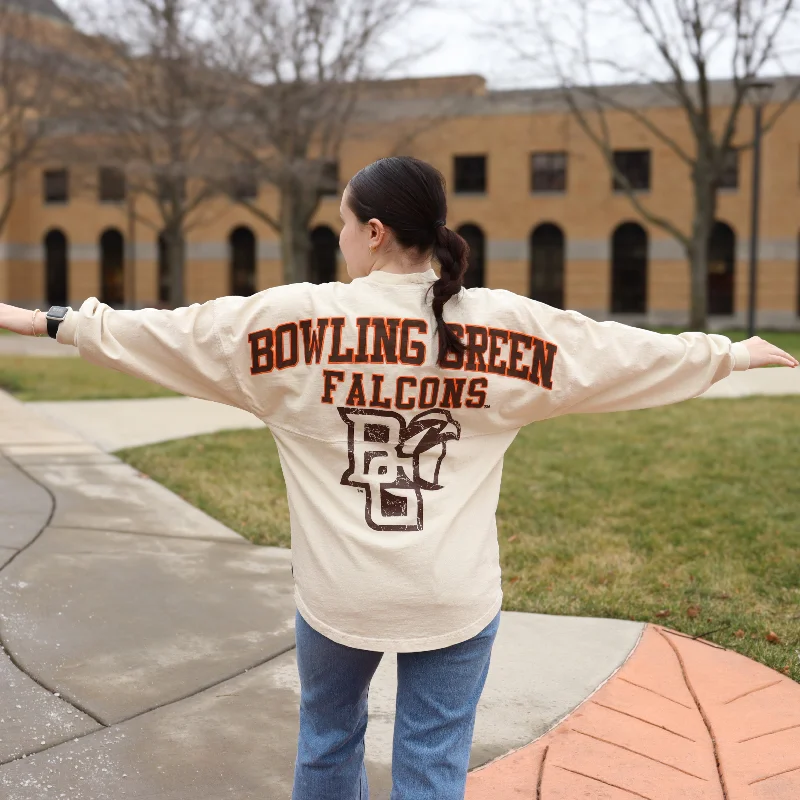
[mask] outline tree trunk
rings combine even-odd
[[[184,305],[185,241],[181,230],[165,231],[166,245],[167,266],[170,277],[170,303],[175,309]]]
[[[708,323],[708,258],[709,242],[714,221],[716,208],[716,193],[709,176],[709,169],[698,158],[693,175],[694,201],[694,217],[692,225],[692,235],[687,254],[689,259],[691,283],[691,297],[689,327],[693,331],[705,331]]]
[[[309,224],[317,204],[310,207],[303,197],[300,188],[295,185],[283,185],[281,189],[280,223],[281,227],[281,252],[285,283],[310,281],[309,266],[310,244]]]

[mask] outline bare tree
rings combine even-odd
[[[47,24],[33,17],[23,3],[6,0],[0,0],[0,180],[2,184],[2,199],[0,203],[0,234],[4,230],[16,199],[18,181],[22,167],[35,157],[45,129],[44,120],[49,112],[56,93],[56,81],[64,58],[49,35]]]
[[[250,199],[239,200],[280,235],[285,281],[292,282],[308,279],[309,224],[323,195],[337,191],[337,166],[341,147],[363,86],[372,78],[385,75],[410,58],[407,49],[395,59],[385,59],[377,66],[386,34],[412,11],[428,4],[426,0],[241,0],[235,4],[225,0],[215,0],[213,28],[215,32],[214,64],[229,80],[225,93],[233,108],[226,124],[219,126],[220,136],[250,174],[276,187],[280,198],[276,214]]]
[[[540,0],[522,0],[512,29],[506,21],[494,27],[512,44],[525,61],[542,69],[544,78],[558,82],[558,93],[580,128],[601,152],[610,174],[642,218],[677,239],[687,255],[691,276],[690,326],[701,331],[707,324],[708,248],[717,208],[718,189],[731,154],[752,147],[752,141],[737,130],[751,87],[762,74],[786,75],[785,62],[792,31],[798,36],[796,4],[794,0],[568,0],[555,4]],[[611,116],[615,111],[665,146],[691,175],[691,230],[651,207],[614,162]],[[769,130],[789,105],[800,96],[800,79],[786,78],[779,82],[776,102],[762,129]],[[661,105],[680,108],[688,134],[684,139],[652,112]],[[711,80],[715,72],[723,74],[728,80]],[[605,31],[610,41],[601,41]]]
[[[211,122],[219,96],[214,74],[205,69],[204,11],[208,4],[203,0],[119,0],[101,5],[87,0],[78,17],[85,31],[84,55],[96,62],[103,77],[75,86],[80,101],[70,120],[78,126],[66,125],[59,147],[85,166],[115,168],[125,174],[126,189],[137,201],[128,205],[137,220],[163,238],[169,281],[169,303],[174,306],[183,305],[187,234],[204,220],[209,201],[218,194],[215,178],[224,161]]]

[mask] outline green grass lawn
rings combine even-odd
[[[113,370],[99,367],[78,358],[61,357],[57,358],[11,356],[0,356],[0,388],[11,393],[21,401],[110,399],[179,396],[175,393],[156,385]]]
[[[800,496],[796,490],[800,468],[800,397],[694,400],[655,409],[597,415],[575,415],[534,424],[522,430],[506,456],[498,520],[506,610],[650,621],[717,642],[800,680]],[[118,452],[119,456],[257,544],[291,546],[285,488],[274,442],[267,429],[220,433]],[[245,472],[260,478],[245,485],[235,477]]]

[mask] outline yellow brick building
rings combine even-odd
[[[448,181],[448,226],[463,233],[474,250],[468,284],[504,288],[601,319],[615,319],[631,324],[684,326],[688,320],[690,276],[683,249],[672,237],[639,219],[627,197],[616,190],[601,156],[551,90],[491,91],[479,75],[390,82],[364,96],[339,161],[340,191],[353,173],[380,157],[400,151],[425,159],[441,170]],[[77,306],[89,295],[124,308],[165,305],[166,276],[154,214],[151,226],[136,220],[123,188],[108,174],[97,181],[104,189],[88,191],[79,166],[53,162],[26,169],[9,223],[0,239],[0,300],[32,309],[62,303]],[[800,101],[789,107],[763,141],[757,319],[760,328],[800,329]],[[237,202],[220,198],[202,208],[202,222],[188,234],[185,303],[264,289],[283,281],[276,233]],[[752,150],[744,150],[731,162],[726,188],[720,191],[709,275],[709,328],[745,326],[748,300]],[[691,187],[687,168],[664,143],[625,116],[609,114],[613,145],[627,172],[641,182],[640,198],[653,210],[688,232],[691,226]],[[339,195],[322,199],[311,232],[315,280],[348,280],[337,244]],[[625,102],[641,109],[661,128],[691,149],[685,119],[679,108],[667,106],[649,86],[617,87]],[[787,96],[793,82],[787,78],[777,83],[765,117]],[[263,184],[258,190],[258,203],[268,210],[277,208],[275,188]],[[738,141],[748,141],[752,128],[752,111],[743,111]],[[50,0],[36,0],[43,15],[58,17]],[[714,86],[718,107],[725,109],[726,83]]]

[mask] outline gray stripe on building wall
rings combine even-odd
[[[187,250],[187,258],[197,260],[228,260],[230,256],[230,244],[226,242],[203,242],[189,243]],[[267,260],[280,259],[280,243],[276,241],[264,240],[259,240],[257,244],[257,258]]]
[[[750,242],[749,238],[736,237],[736,254],[737,260],[744,261],[749,260],[750,255],[749,251],[750,247]],[[765,243],[759,243],[759,252],[763,251]]]
[[[800,255],[800,243],[797,238],[792,239],[785,239],[765,240],[759,244],[760,259],[764,260],[785,261],[797,262]]]
[[[79,261],[99,261],[100,257],[100,249],[99,245],[94,243],[76,244],[70,243],[69,250],[69,256],[70,260]]]
[[[666,261],[679,261],[686,262],[687,258],[686,252],[682,244],[674,239],[652,239],[649,243],[649,257],[651,260]]]
[[[0,242],[0,259],[5,260],[32,262],[41,262],[44,258],[44,249],[42,244],[20,244],[16,243]]]
[[[259,240],[258,245],[258,258],[266,260],[280,260],[281,256],[280,245],[280,241],[268,240]]]
[[[611,257],[610,240],[576,240],[567,238],[566,243],[566,261],[609,261]],[[796,239],[776,239],[759,241],[759,260],[798,263],[800,259],[800,245]],[[526,261],[529,257],[529,245],[527,240],[487,240],[487,261]],[[24,262],[43,262],[45,257],[44,244],[28,244],[8,242],[0,242],[0,260]],[[230,251],[228,242],[201,242],[188,244],[187,258],[197,260],[228,260]],[[673,239],[652,239],[649,244],[649,259],[660,261],[686,261],[686,255],[681,244]],[[100,249],[97,243],[70,244],[69,256],[72,261],[100,261]],[[281,260],[280,241],[259,239],[257,253],[259,259],[270,260]],[[155,241],[138,241],[135,247],[136,260],[157,260],[159,252]],[[737,260],[744,263],[749,260],[750,239],[740,237],[737,242],[736,251]]]
[[[45,259],[44,244],[28,244],[0,242],[0,260],[10,261],[42,263]],[[187,248],[187,258],[199,260],[227,260],[229,256],[229,245],[226,241],[212,243],[190,243]],[[81,244],[69,243],[69,259],[77,261],[100,261],[100,244],[89,243]],[[145,261],[156,261],[158,257],[158,247],[155,241],[138,241],[135,245],[135,259]],[[280,260],[280,242],[263,240],[258,242],[258,258],[268,260]],[[130,255],[129,239],[125,241]]]
[[[798,239],[766,239],[758,242],[758,259],[765,261],[788,261],[797,262],[800,257]],[[750,257],[750,237],[740,237],[737,241],[737,260],[748,261]]]
[[[758,250],[758,257],[760,261],[789,261],[794,262],[798,260],[798,241],[790,239],[777,239],[773,240],[760,240]],[[687,261],[687,256],[682,245],[676,239],[655,239],[650,241],[650,249],[649,256],[651,260],[676,261]],[[748,237],[737,239],[736,252],[737,261],[748,261],[750,256],[750,241]]]
[[[187,244],[186,253],[187,258],[191,260],[221,260],[228,259],[229,255],[229,244],[226,242],[191,242]]]
[[[609,261],[611,257],[611,240],[566,240],[566,261]],[[800,258],[800,246],[796,240],[788,239],[763,240],[759,242],[759,261],[782,261],[797,262]],[[526,240],[489,240],[487,247],[487,260],[493,261],[518,260],[526,260],[529,256],[529,246]],[[649,251],[648,256],[650,260],[686,262],[687,256],[683,246],[675,239],[654,239],[649,241]],[[749,260],[749,240],[737,242],[737,261],[745,261]]]
[[[156,242],[149,241],[135,242],[134,255],[137,260],[150,261],[156,261],[158,258],[158,248]]]
[[[491,261],[515,261],[526,260],[528,257],[528,244],[523,240],[494,240],[490,239],[487,243],[487,259]]]
[[[566,243],[566,257],[567,261],[593,260],[606,261],[610,258],[610,240],[579,240],[567,238]]]
[[[530,252],[528,240],[491,240],[487,241],[487,261],[524,261],[528,259]],[[610,256],[610,243],[603,240],[566,240],[566,260],[607,260]]]

